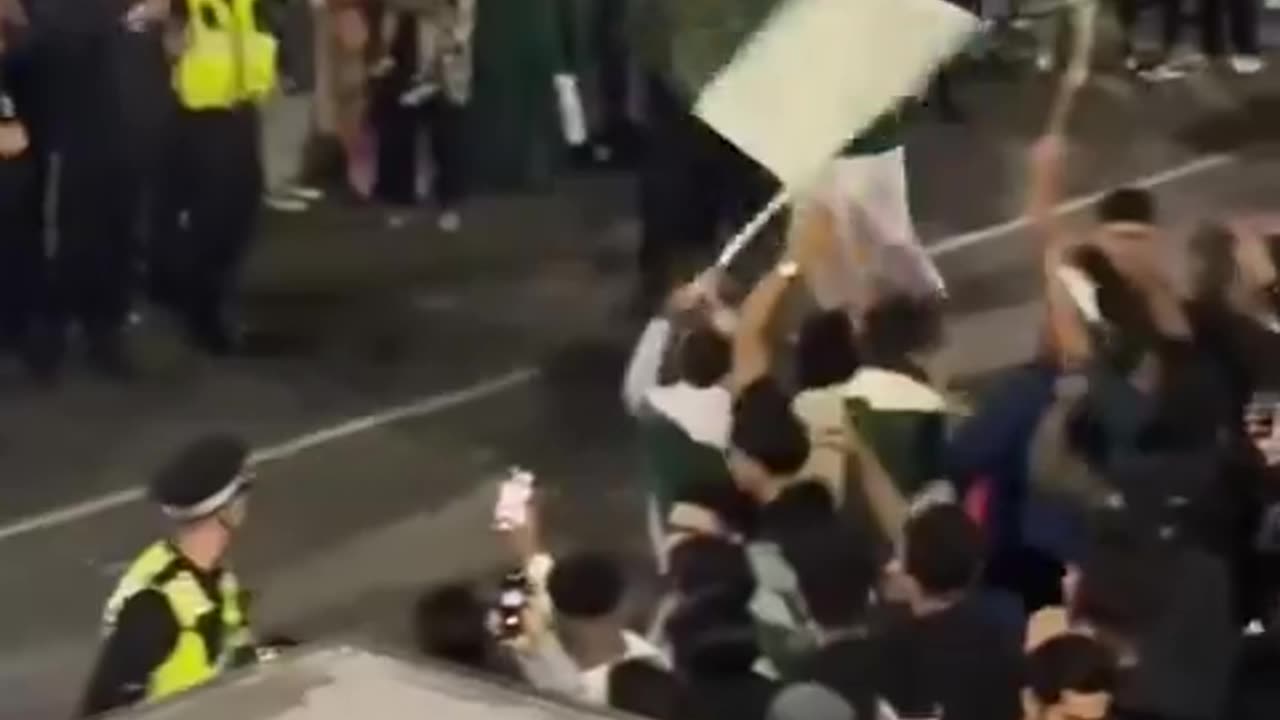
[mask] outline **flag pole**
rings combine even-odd
[[[760,232],[776,214],[790,203],[790,192],[784,187],[750,220],[729,240],[716,261],[715,267],[723,269],[729,266],[740,253]]]
[[[1047,134],[1062,134],[1065,130],[1078,92],[1088,81],[1096,31],[1098,7],[1099,0],[1072,0],[1071,17],[1074,33],[1074,45],[1071,60],[1063,75],[1055,100],[1051,108],[1047,125]]]

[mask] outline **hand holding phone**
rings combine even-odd
[[[497,500],[495,504],[493,525],[495,529],[505,532],[526,526],[530,519],[530,510],[536,477],[531,472],[517,468],[512,468],[506,480],[501,483]]]

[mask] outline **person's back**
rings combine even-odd
[[[1018,684],[1020,660],[1016,644],[996,621],[974,600],[966,600],[939,612],[908,619],[888,629],[876,639],[877,655],[882,663],[880,685],[888,701],[901,715],[926,717],[940,708],[948,720],[1012,720],[1018,717]]]
[[[912,603],[913,616],[890,625],[876,639],[881,664],[878,686],[889,703],[903,715],[929,717],[941,710],[946,720],[1013,720],[1019,717],[1019,683],[1021,656],[1017,641],[971,591],[981,569],[984,551],[981,533],[960,507],[954,505],[936,505],[909,520],[906,529],[904,568],[920,591]]]
[[[878,648],[872,638],[859,634],[852,634],[847,637],[832,642],[820,648],[797,664],[792,676],[813,681],[836,692],[853,708],[858,718],[872,718],[878,695],[876,686],[879,660]]]
[[[1124,678],[1116,694],[1117,707],[1128,711],[1189,720],[1215,720],[1220,717],[1227,700],[1228,687],[1237,652],[1236,632],[1231,622],[1231,609],[1226,571],[1219,559],[1202,550],[1180,547],[1169,549],[1167,587],[1172,591],[1138,641],[1138,667]]]

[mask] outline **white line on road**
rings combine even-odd
[[[253,459],[257,462],[272,462],[289,458],[316,447],[380,427],[411,419],[427,417],[497,395],[530,382],[540,374],[537,368],[523,367],[454,391],[424,397],[398,406],[343,422],[254,452]],[[131,487],[11,522],[0,527],[0,543],[23,535],[74,522],[143,500],[145,496],[145,487]]]
[[[934,257],[941,257],[1026,228],[1032,223],[1029,217],[1022,216],[1012,220],[944,238],[927,246],[927,252]],[[1216,154],[1202,157],[1187,163],[1161,172],[1135,179],[1116,187],[1125,186],[1151,189],[1230,164],[1237,160],[1234,156],[1226,154]],[[1068,200],[1057,207],[1053,213],[1057,216],[1070,214],[1094,205],[1110,193],[1109,189]]]
[[[408,419],[429,416],[493,396],[527,383],[539,376],[538,368],[523,367],[458,390],[426,397],[307,434],[281,444],[255,451],[254,460],[266,462],[285,459],[322,445],[373,429]],[[145,490],[141,487],[132,487],[0,525],[0,543],[31,533],[85,519],[145,499]],[[1031,223],[1025,216],[1013,220],[941,239],[927,248],[930,255],[939,257],[968,248],[1025,228]],[[1174,168],[1130,181],[1129,186],[1153,188],[1232,163],[1236,159],[1230,155],[1219,154],[1206,156]],[[1063,202],[1054,213],[1065,215],[1093,205],[1105,196],[1106,190]]]

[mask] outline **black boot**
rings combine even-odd
[[[225,356],[234,354],[240,350],[241,339],[237,326],[229,322],[222,312],[205,310],[188,313],[185,319],[185,329],[188,342],[193,348],[213,356]]]
[[[66,336],[64,327],[41,323],[34,326],[27,331],[19,349],[19,353],[23,364],[30,377],[38,384],[51,387],[59,382],[66,352]]]
[[[119,382],[125,382],[135,379],[137,375],[136,367],[129,353],[120,329],[94,331],[87,333],[87,357],[91,368],[105,378]]]

